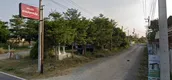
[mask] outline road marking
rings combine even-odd
[[[26,79],[19,77],[13,75],[3,72],[0,71],[1,74],[3,74],[16,78],[23,80],[27,80]]]

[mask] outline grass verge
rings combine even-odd
[[[0,70],[4,72],[5,72],[22,77],[27,79],[31,79],[44,78],[57,76],[62,75],[64,75],[71,71],[71,69],[77,66],[79,66],[90,61],[91,60],[85,57],[80,56],[76,56],[72,58],[65,59],[62,61],[55,61],[55,59],[46,59],[44,62],[44,72],[46,73],[42,74],[39,74],[37,71],[37,60],[32,60],[28,58],[27,59],[15,60],[9,60],[11,59],[5,60],[1,60],[0,63]]]
[[[148,80],[148,76],[147,78],[148,74],[148,54],[147,47],[145,47],[144,52],[144,54],[141,60],[140,67],[138,73],[138,79],[141,80]]]
[[[28,57],[23,59],[17,60],[8,59],[4,60],[0,60],[0,71],[1,71],[15,75],[26,79],[38,79],[52,77],[63,75],[65,75],[72,71],[75,68],[84,64],[92,61],[96,59],[97,58],[105,57],[114,55],[122,51],[126,50],[126,48],[118,48],[120,49],[115,49],[111,51],[105,50],[101,51],[97,51],[93,53],[89,53],[82,55],[75,55],[74,57],[62,60],[62,61],[56,60],[55,58],[47,59],[44,62],[44,74],[39,74],[37,71],[37,60],[33,60],[29,58]]]

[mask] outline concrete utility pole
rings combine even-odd
[[[44,53],[44,26],[43,15],[43,11],[42,0],[39,0],[39,8],[40,12],[39,10],[40,17],[39,28],[39,37],[38,50],[38,72],[43,73],[43,61],[44,55],[43,57]]]
[[[167,21],[166,4],[166,0],[158,0],[159,8],[159,32],[160,40],[159,38],[160,50],[160,80],[170,80],[170,68],[169,55],[169,51],[168,40],[168,36]]]

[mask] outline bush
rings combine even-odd
[[[6,49],[8,49],[8,44],[4,43],[0,43],[0,47]]]
[[[33,46],[30,52],[30,58],[35,59],[39,58],[38,57],[38,42],[37,41],[35,45],[34,46],[34,48]]]
[[[3,48],[0,48],[0,54],[3,54],[5,52]]]
[[[55,53],[54,55],[55,51],[53,49],[49,49],[51,50],[48,50],[48,56],[51,57],[55,57]]]

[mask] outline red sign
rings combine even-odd
[[[20,9],[19,10],[20,16],[23,17],[33,19],[39,20],[39,8],[37,7],[31,6],[26,4],[20,3],[19,6]]]

